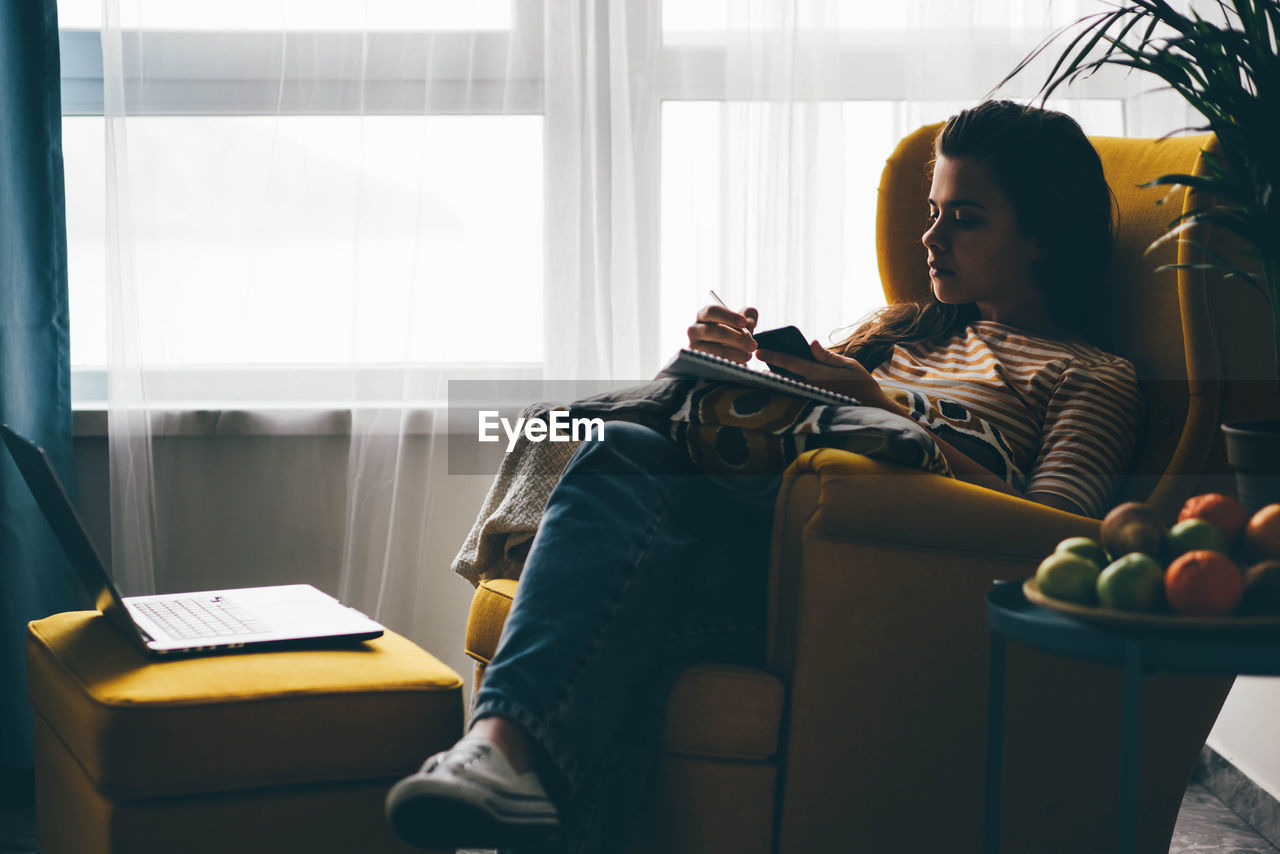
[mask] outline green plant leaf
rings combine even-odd
[[[1166,269],[1215,271],[1244,279],[1267,294],[1280,333],[1280,192],[1280,40],[1280,0],[1203,0],[1216,4],[1212,21],[1188,4],[1188,15],[1176,10],[1168,0],[1129,0],[1112,4],[1109,11],[1083,17],[1044,40],[998,86],[1004,86],[1053,46],[1067,42],[1038,90],[1044,103],[1058,90],[1090,77],[1109,65],[1156,78],[1205,118],[1205,126],[1180,130],[1211,131],[1217,139],[1217,151],[1204,151],[1194,174],[1166,174],[1145,182],[1140,187],[1187,187],[1186,208],[1147,249],[1148,253],[1175,241],[1201,253],[1201,259],[1160,267]],[[1233,249],[1231,258],[1207,245],[1202,235],[1219,228],[1243,241],[1244,249]],[[1266,273],[1266,285],[1242,266],[1245,258],[1260,262]]]
[[[1016,67],[997,84],[994,91],[1000,89],[1023,71],[1038,58],[1055,42],[1071,30],[1087,22],[1093,21],[1081,30],[1062,53],[1048,75],[1046,80],[1052,80],[1057,76],[1058,72],[1079,43],[1084,39],[1097,27],[1103,25],[1104,20],[1123,13],[1111,12],[1113,13],[1097,13],[1079,18],[1075,21],[1060,28],[1051,34],[1018,63]],[[1085,51],[1091,50],[1091,45]]]
[[[1245,204],[1251,201],[1246,188],[1218,177],[1202,175],[1171,174],[1164,175],[1140,185],[1143,189],[1159,186],[1183,186],[1195,189],[1205,193],[1211,194],[1221,201],[1232,201]]]
[[[1191,229],[1208,225],[1222,228],[1238,236],[1256,250],[1266,253],[1267,242],[1265,230],[1252,220],[1240,217],[1238,213],[1227,208],[1202,208],[1184,213],[1171,223],[1170,230],[1153,242],[1152,247],[1159,246],[1176,239],[1185,232]]]
[[[1222,278],[1240,278],[1270,300],[1268,289],[1253,276],[1242,271],[1232,270],[1224,266],[1211,263],[1176,263],[1161,265],[1152,271],[1158,273],[1173,270],[1190,270],[1212,272],[1221,272],[1226,271]]]

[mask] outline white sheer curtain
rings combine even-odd
[[[109,348],[108,397],[109,464],[111,473],[111,562],[119,587],[135,595],[156,592],[155,559],[158,531],[155,522],[154,462],[151,445],[152,429],[145,388],[133,259],[134,244],[132,186],[129,163],[123,67],[125,63],[119,3],[105,2],[102,40],[106,161],[106,336]]]
[[[350,5],[282,1],[199,6],[155,0],[106,0],[102,31],[106,169],[106,346],[113,571],[126,593],[310,580],[408,634],[433,619],[421,581],[439,547],[427,537],[438,502],[450,500],[443,427],[448,378],[537,376],[542,358],[542,17],[500,2],[466,8],[377,0]],[[271,563],[277,557],[275,577],[257,578],[249,568]]]
[[[656,3],[607,0],[600,2],[551,2],[546,7],[546,116],[548,233],[545,367],[549,380],[634,378],[651,371],[658,354],[654,337],[658,283],[657,174],[660,154],[658,99],[654,86],[659,44],[659,8]]]
[[[173,568],[184,558],[184,518],[213,509],[217,486],[233,474],[270,499],[270,525],[256,517],[252,547],[285,554],[310,542],[332,542],[316,569],[342,597],[412,636],[439,616],[421,578],[444,571],[425,531],[447,516],[456,548],[466,531],[440,437],[449,378],[645,379],[684,341],[684,330],[712,287],[732,305],[756,305],[764,327],[793,323],[823,341],[881,303],[874,253],[874,193],[883,161],[901,135],[978,101],[1053,28],[1104,6],[1095,0],[1055,2],[917,0],[878,4],[831,0],[556,0],[463,4],[402,2],[312,3],[276,0],[199,5],[160,0],[106,0],[102,42],[106,160],[106,299],[113,564],[127,592],[191,587]],[[1097,78],[1060,103],[1093,133],[1151,135],[1187,125],[1182,105],[1137,97],[1145,81]],[[203,455],[197,442],[221,442],[246,462],[235,472]],[[999,94],[1029,100],[1044,76],[1041,68]],[[257,439],[297,435],[299,441],[263,446]],[[227,583],[253,583],[227,570]]]

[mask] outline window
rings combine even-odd
[[[366,3],[243,0],[209,4],[121,1],[119,34],[127,109],[127,206],[115,221],[134,252],[122,261],[136,287],[140,358],[149,369],[165,372],[280,367],[320,369],[354,365],[537,365],[542,349],[543,216],[540,4],[488,0],[463,4],[414,0],[370,0]],[[107,164],[101,0],[60,0],[64,147],[75,392],[78,399],[105,397],[103,367],[110,362],[107,340]]]
[[[147,116],[130,118],[128,142],[132,177],[139,325],[149,331],[141,350],[146,365],[318,365],[410,362],[536,362],[541,348],[541,118],[534,116],[312,116]],[[74,365],[106,365],[105,165],[101,117],[68,117],[64,121]],[[401,341],[394,331],[358,339],[352,333],[357,310],[383,314],[389,327],[398,322],[415,331],[412,341]],[[506,310],[492,311],[497,290]]]

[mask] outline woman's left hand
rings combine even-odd
[[[761,348],[756,351],[756,357],[767,364],[785,369],[801,375],[806,383],[855,398],[863,404],[893,411],[899,411],[867,370],[856,360],[831,352],[815,340],[810,343],[810,348],[817,362],[810,361],[788,354]]]

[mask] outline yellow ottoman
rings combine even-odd
[[[27,636],[28,686],[35,717],[37,827],[43,854],[202,854],[206,852],[405,852],[413,850],[397,841],[383,817],[383,797],[393,781],[415,769],[427,755],[450,746],[462,733],[461,680],[452,670],[404,638],[389,632],[379,639],[343,649],[279,651],[160,661],[149,659],[94,611],[62,613],[30,624]]]

